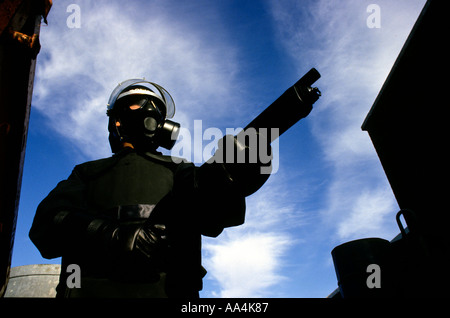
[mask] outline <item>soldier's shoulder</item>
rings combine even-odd
[[[106,165],[107,165],[116,161],[116,158],[112,157],[106,157],[108,158],[103,158],[85,162],[77,165],[75,166],[79,168],[80,169],[95,169],[103,167]]]
[[[194,165],[194,164],[183,158],[168,155],[164,155],[160,153],[145,153],[145,156],[153,161],[155,161],[173,168],[176,168],[180,166],[184,166],[189,165],[187,166]]]
[[[74,171],[83,179],[89,179],[99,175],[111,168],[116,164],[117,160],[118,159],[114,156],[111,157],[98,159],[82,163],[75,166]]]

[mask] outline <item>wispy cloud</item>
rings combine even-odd
[[[293,1],[271,2],[273,16],[280,40],[300,69],[309,64],[315,65],[322,74],[320,85],[324,95],[311,115],[313,133],[321,145],[325,158],[332,168],[326,197],[327,205],[322,212],[324,223],[328,224],[336,240],[347,240],[370,235],[393,235],[394,227],[388,225],[394,222],[393,215],[396,211],[396,204],[369,137],[366,133],[361,131],[361,125],[395,60],[425,1],[377,1],[381,11],[381,29],[372,29],[367,27],[367,6],[372,2],[362,1],[331,2],[327,1],[301,2]]]
[[[379,189],[371,189],[367,191],[362,191],[355,199],[355,200],[350,207],[348,217],[337,224],[338,236],[344,239],[366,237],[370,232],[380,237],[391,234],[389,230],[393,230],[391,226],[388,230],[384,230],[385,225],[383,221],[385,216],[391,214],[392,211],[395,211],[395,205],[387,188],[383,188]]]
[[[212,281],[210,290],[206,292],[208,297],[284,297],[279,287],[288,278],[285,273],[286,265],[285,259],[290,249],[302,243],[300,239],[292,234],[291,230],[299,228],[307,224],[307,219],[295,203],[286,204],[286,202],[295,202],[293,194],[288,191],[284,182],[283,171],[279,174],[275,175],[256,193],[247,199],[246,223],[240,227],[227,229],[216,239],[205,238],[203,246],[205,259],[204,263],[206,268],[210,271],[206,279]]]
[[[209,38],[195,25],[184,25],[182,20],[175,20],[167,13],[174,4],[170,2],[158,2],[146,3],[144,7],[138,2],[77,1],[81,11],[81,28],[68,28],[65,21],[69,15],[63,2],[56,2],[49,17],[49,26],[42,29],[43,49],[39,58],[33,105],[48,118],[50,126],[76,146],[79,152],[89,158],[97,158],[110,154],[107,135],[106,103],[113,88],[120,82],[129,78],[144,77],[167,88],[173,96],[178,107],[176,118],[185,127],[191,127],[193,119],[207,117],[216,119],[224,115],[225,103],[231,108],[233,104],[231,94],[234,75],[238,66],[232,45]],[[211,100],[215,100],[216,108],[211,109]],[[214,33],[220,35],[220,27]]]

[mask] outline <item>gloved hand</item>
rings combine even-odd
[[[258,133],[254,131],[252,136],[250,131],[249,139],[241,140],[240,136],[236,137],[231,135],[227,135],[218,142],[218,149],[212,158],[208,162],[222,163],[223,167],[226,171],[233,182],[245,197],[255,192],[266,182],[270,175],[271,171],[272,150],[270,145],[264,135]]]
[[[106,244],[111,264],[111,279],[122,281],[155,282],[159,280],[159,273],[166,270],[167,262],[168,243],[165,226],[161,224],[153,224],[148,220],[139,220],[135,221],[115,222],[105,221],[96,236],[101,236],[101,240]]]
[[[54,228],[53,237],[59,238],[55,244],[60,244],[65,251],[65,255],[71,257],[85,257],[87,262],[91,261],[105,263],[104,273],[113,279],[120,280],[153,282],[159,280],[159,272],[166,270],[169,244],[167,238],[165,225],[153,218],[145,218],[135,211],[145,212],[145,207],[132,205],[112,209],[103,213],[84,213],[80,211],[72,211],[64,210],[56,214],[52,221]],[[118,219],[117,211],[122,213],[127,219],[122,218]]]

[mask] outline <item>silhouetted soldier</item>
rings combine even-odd
[[[30,233],[30,238],[45,258],[62,257],[61,277],[57,290],[58,297],[196,297],[202,288],[202,278],[206,272],[201,265],[201,235],[216,237],[227,227],[240,225],[244,222],[245,210],[245,197],[260,188],[270,175],[261,176],[259,168],[270,166],[270,162],[247,164],[223,163],[219,160],[196,167],[193,163],[177,160],[156,151],[161,146],[170,149],[175,142],[180,125],[167,119],[174,116],[175,106],[169,93],[159,85],[142,80],[129,80],[120,84],[112,93],[108,107],[110,141],[113,157],[83,163],[76,166],[68,179],[60,182],[38,206]],[[67,288],[66,281],[68,274],[65,270],[69,264],[78,264],[81,270],[81,288]],[[249,148],[232,139],[234,152],[250,152]],[[223,155],[224,147],[219,147],[218,154]],[[230,140],[229,136],[222,140]]]

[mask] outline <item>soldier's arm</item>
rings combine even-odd
[[[210,160],[198,168],[190,164],[183,164],[175,173],[175,177],[173,193],[173,200],[181,203],[177,209],[179,213],[175,219],[183,219],[183,209],[195,211],[194,215],[189,216],[186,221],[195,222],[203,235],[215,237],[221,233],[224,228],[241,225],[245,220],[245,197],[253,193],[263,185],[270,175],[261,175],[261,167],[270,165],[270,162],[243,163],[231,162],[225,162],[221,160]],[[249,151],[249,147],[241,144],[235,144],[234,136],[226,136],[222,141],[231,138],[231,146],[235,147],[234,152]],[[223,143],[219,143],[219,148],[214,158],[224,155]]]
[[[92,217],[86,214],[87,209],[85,197],[85,185],[75,169],[67,180],[61,181],[38,206],[29,234],[30,238],[45,258],[53,258],[62,256],[62,252],[76,240],[76,234],[72,233],[79,223],[83,226],[90,223]],[[72,219],[73,226],[66,226],[68,218]]]

